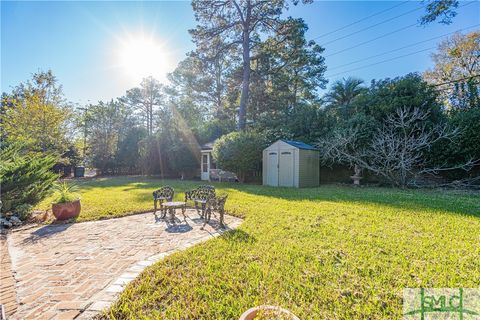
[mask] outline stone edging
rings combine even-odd
[[[137,262],[131,266],[120,276],[112,281],[101,291],[96,294],[92,297],[93,302],[77,317],[74,319],[90,319],[102,311],[110,307],[117,299],[121,292],[125,289],[126,285],[136,278],[145,268],[155,263],[176,252],[182,251],[202,242],[219,236],[226,232],[231,231],[240,225],[243,220],[231,223],[231,227],[223,230],[218,230],[214,233],[209,232],[205,236],[198,238],[179,247],[168,251],[153,255],[146,259]]]
[[[0,245],[1,249],[0,274],[1,279],[0,288],[0,303],[3,307],[7,317],[8,317],[15,313],[18,307],[18,304],[16,292],[16,282],[14,278],[13,271],[11,265],[11,260],[9,250],[8,251],[7,232],[1,231],[0,238]]]

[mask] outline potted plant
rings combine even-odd
[[[239,320],[271,320],[275,319],[276,320],[284,319],[285,320],[298,320],[300,319],[290,311],[277,306],[263,305],[249,309],[242,314]]]
[[[57,220],[65,220],[77,217],[81,211],[80,199],[76,193],[74,192],[78,190],[76,185],[72,184],[68,184],[66,181],[61,183],[57,184],[53,187],[57,192],[58,196],[56,200],[52,205],[52,210],[53,214]]]

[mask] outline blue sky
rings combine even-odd
[[[52,69],[63,86],[67,99],[80,104],[115,98],[124,94],[127,89],[137,85],[138,77],[133,76],[122,63],[125,52],[125,44],[142,37],[152,39],[160,53],[158,77],[174,69],[176,65],[193,47],[188,31],[195,23],[189,1],[128,2],[1,2],[1,89],[8,92],[12,86],[28,79],[32,73],[38,70]],[[325,54],[328,70],[326,74],[330,81],[348,76],[356,76],[368,81],[375,78],[393,77],[416,71],[423,71],[432,66],[430,54],[443,35],[469,27],[467,31],[480,30],[480,1],[462,1],[459,13],[450,26],[434,23],[424,26],[409,26],[417,22],[423,12],[421,2],[411,1],[317,1],[312,4],[293,7],[284,14],[303,18],[310,27],[306,37],[326,46]],[[393,6],[395,8],[323,37],[318,37]],[[436,37],[441,37],[429,41],[357,63],[352,63],[369,57]],[[409,55],[402,58],[362,68],[362,67],[403,55]],[[377,37],[382,38],[360,45]]]

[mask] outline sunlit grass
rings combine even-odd
[[[82,210],[76,222],[91,220],[95,220],[123,216],[135,213],[153,211],[153,203],[152,192],[163,185],[168,184],[174,186],[176,191],[175,198],[179,200],[183,199],[184,195],[177,191],[184,191],[195,187],[195,183],[191,182],[169,181],[165,182],[158,179],[151,179],[143,177],[118,177],[114,178],[101,178],[80,182],[74,182],[79,186]],[[37,206],[40,210],[47,210],[51,206],[54,196],[46,199]]]
[[[402,289],[406,287],[479,287],[480,280],[480,195],[460,192],[422,191],[326,186],[313,189],[293,189],[231,184],[216,184],[217,188],[228,193],[227,211],[246,218],[238,230],[171,256],[145,270],[138,280],[131,283],[105,317],[120,319],[237,319],[243,311],[255,305],[274,304],[290,309],[302,319],[392,319],[401,318]],[[122,215],[130,211],[145,211],[152,207],[151,192],[164,182],[141,178],[115,178],[88,182],[81,185],[82,207],[81,221]],[[180,192],[176,197],[183,198],[181,192],[196,185],[192,182],[166,181]]]

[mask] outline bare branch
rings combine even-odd
[[[324,139],[318,143],[324,163],[343,163],[353,167],[355,164],[384,178],[393,185],[403,187],[415,185],[418,177],[427,175],[436,176],[441,172],[455,170],[462,170],[469,171],[474,167],[480,164],[480,160],[471,159],[465,163],[454,166],[439,166],[431,167],[424,153],[430,149],[434,143],[445,139],[450,140],[458,134],[458,129],[449,130],[445,125],[437,125],[433,127],[427,127],[428,111],[424,111],[417,108],[411,109],[405,107],[396,110],[394,114],[387,117],[382,128],[377,131],[367,148],[360,148],[355,144],[359,137],[356,130],[337,131],[328,139]]]

